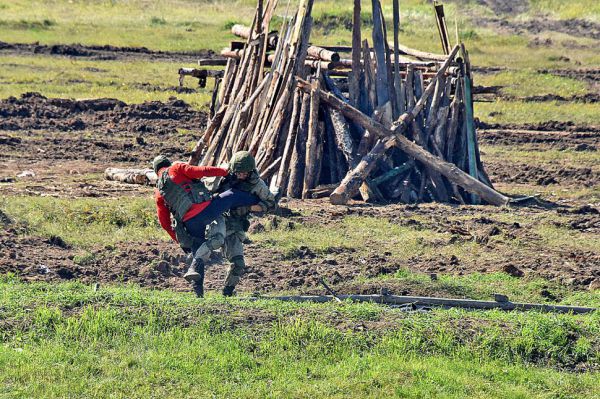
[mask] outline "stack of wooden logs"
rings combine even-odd
[[[208,72],[199,76],[215,76],[215,83],[209,124],[188,161],[192,164],[216,165],[227,161],[235,151],[250,150],[255,156],[260,174],[269,181],[272,189],[293,198],[330,197],[332,204],[344,204],[354,197],[376,202],[404,202],[435,201],[473,204],[482,202],[500,205],[508,203],[509,199],[493,189],[480,158],[473,118],[472,80],[468,54],[462,43],[451,49],[442,8],[436,3],[435,8],[443,54],[434,54],[411,49],[399,43],[399,0],[393,0],[393,40],[389,43],[380,0],[372,0],[372,44],[361,36],[361,0],[354,0],[354,22],[351,47],[322,47],[309,45],[312,24],[311,11],[314,0],[301,0],[296,15],[285,16],[278,33],[269,30],[277,0],[259,0],[252,26],[233,25],[232,32],[246,41],[236,42],[222,52],[225,68],[222,76]],[[215,65],[218,61],[200,60],[200,65]]]

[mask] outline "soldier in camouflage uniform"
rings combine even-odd
[[[222,295],[231,296],[236,286],[245,272],[245,265],[243,244],[246,239],[246,232],[250,225],[248,218],[251,212],[266,212],[273,211],[277,205],[275,197],[270,191],[265,182],[261,179],[255,166],[255,160],[248,151],[240,151],[233,155],[229,165],[230,174],[234,175],[237,179],[226,181],[219,187],[219,191],[235,188],[239,190],[248,192],[259,198],[259,203],[250,207],[242,207],[234,208],[224,215],[226,228],[225,241],[223,248],[223,253],[230,263]]]
[[[228,166],[230,177],[222,179],[218,178],[214,182],[214,188],[220,192],[225,190],[234,189],[247,192],[259,198],[258,204],[247,207],[234,208],[224,214],[224,218],[217,220],[208,227],[207,238],[213,248],[221,241],[223,255],[230,263],[222,295],[232,296],[235,288],[245,271],[244,248],[244,243],[250,223],[248,219],[251,212],[267,212],[276,209],[276,198],[269,190],[266,184],[259,176],[254,159],[248,151],[241,151],[234,154]]]

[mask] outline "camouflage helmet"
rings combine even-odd
[[[161,168],[171,166],[172,163],[166,156],[162,155],[158,155],[153,159],[152,164],[153,169],[155,173],[159,173],[158,172]]]
[[[249,151],[239,151],[234,154],[231,159],[229,164],[229,168],[230,172],[234,173],[245,172],[252,172],[256,167],[256,163],[254,158]]]

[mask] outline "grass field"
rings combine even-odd
[[[550,397],[597,398],[598,374],[574,373],[539,366],[566,365],[576,362],[597,362],[599,326],[597,315],[583,317],[492,312],[437,311],[429,314],[410,314],[366,304],[320,305],[285,304],[267,301],[232,303],[219,298],[210,298],[199,304],[192,296],[123,287],[110,287],[96,292],[80,284],[21,284],[7,276],[0,284],[1,316],[0,333],[3,343],[0,347],[0,393],[9,397],[211,397],[301,397],[448,397],[546,398]],[[252,322],[245,315],[254,315]]]

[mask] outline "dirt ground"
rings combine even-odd
[[[419,285],[395,285],[391,283],[358,283],[361,279],[389,275],[401,269],[424,273],[462,274],[501,271],[517,276],[542,277],[583,288],[600,277],[600,251],[548,251],[540,243],[536,222],[524,224],[505,221],[511,211],[523,220],[549,211],[560,215],[557,227],[600,234],[600,210],[583,202],[565,200],[553,208],[525,207],[510,211],[490,207],[467,207],[430,204],[374,206],[356,203],[350,206],[331,206],[326,200],[302,201],[284,201],[278,221],[290,226],[308,223],[336,224],[346,215],[374,216],[395,224],[447,233],[448,239],[433,244],[441,248],[459,242],[473,241],[501,254],[500,261],[472,261],[455,257],[415,257],[399,260],[389,256],[389,252],[366,242],[367,253],[334,247],[327,254],[316,254],[309,248],[301,247],[292,255],[254,243],[247,245],[248,273],[239,287],[242,292],[269,292],[287,290],[308,293],[324,293],[318,282],[322,275],[342,293],[375,293],[385,289],[397,294],[436,294]],[[75,100],[46,98],[38,93],[28,93],[20,97],[0,100],[0,196],[37,195],[70,198],[151,196],[151,188],[105,181],[101,175],[106,167],[144,167],[159,152],[181,160],[207,123],[207,115],[176,99],[163,103],[126,104],[114,99]],[[92,248],[93,260],[84,263],[75,261],[81,250],[72,248],[59,238],[27,235],[23,227],[0,212],[0,273],[15,272],[24,280],[60,281],[73,279],[89,283],[133,282],[143,286],[188,291],[190,287],[181,277],[185,267],[183,255],[175,244],[166,242],[121,243],[109,248]],[[546,124],[509,126],[479,124],[479,141],[484,146],[520,146],[539,151],[554,149],[597,152],[600,141],[600,127],[551,122]],[[521,185],[536,187],[556,185],[564,190],[598,186],[600,176],[588,167],[560,161],[531,165],[486,157],[484,150],[482,155],[492,181],[502,186]],[[1,52],[48,54],[99,59],[144,58],[178,60],[196,59],[199,54],[154,52],[146,49],[102,47],[21,45],[0,42]],[[216,254],[207,271],[207,289],[220,289],[227,267]],[[521,240],[527,244],[517,250],[490,238],[496,236]],[[546,71],[557,75],[578,73],[592,80],[597,79],[599,71]],[[263,217],[255,227],[270,224]],[[579,99],[557,99],[571,102]],[[596,97],[586,100],[596,103]]]

